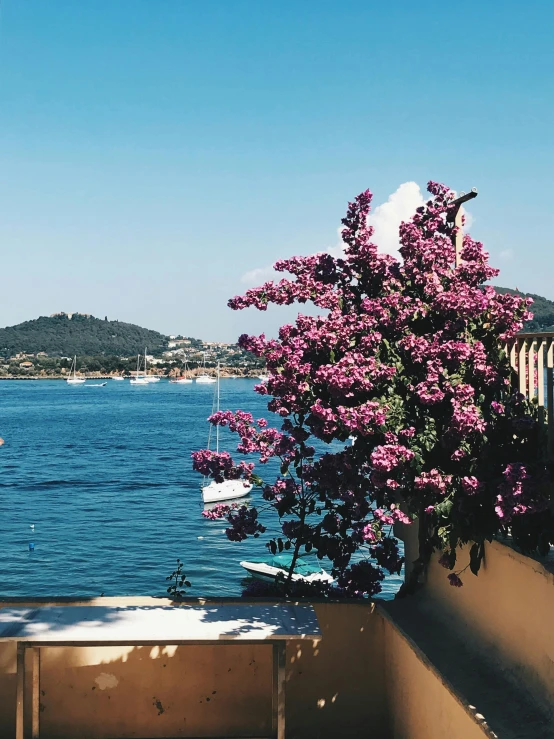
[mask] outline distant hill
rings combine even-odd
[[[0,329],[0,355],[7,357],[20,353],[34,354],[45,351],[49,356],[96,355],[130,356],[143,351],[147,347],[150,354],[164,350],[167,345],[167,338],[160,333],[127,323],[99,319],[92,316],[77,313],[71,314],[60,313],[49,317],[45,316],[10,327]]]
[[[495,290],[500,293],[507,293],[524,297],[531,297],[534,302],[530,309],[534,316],[533,319],[525,324],[523,330],[530,332],[542,332],[549,331],[554,332],[554,302],[536,294],[528,293],[523,293],[512,289],[494,286]]]

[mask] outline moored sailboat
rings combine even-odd
[[[85,383],[85,378],[77,377],[76,372],[76,356],[75,356],[72,363],[70,370],[70,377],[67,378],[66,383],[73,385],[79,385]]]
[[[137,366],[136,375],[130,379],[130,385],[145,385],[149,384],[147,379],[145,375],[141,377],[140,370],[140,360],[141,354],[140,356],[140,352],[137,356]]]
[[[213,376],[207,374],[206,369],[206,356],[204,353],[203,358],[203,373],[196,377],[196,383],[203,384],[212,384],[218,382]],[[217,367],[219,368],[219,363]]]
[[[193,380],[189,375],[189,370],[186,358],[185,356],[184,361],[183,375],[174,378],[169,381],[173,384],[192,384]]]
[[[225,480],[221,483],[214,480],[207,484],[202,484],[202,495],[204,503],[213,503],[226,501],[244,497],[248,495],[252,489],[253,485],[242,480]],[[218,413],[220,409],[220,366],[218,362],[217,369],[215,399],[214,407]],[[216,453],[219,453],[219,426],[216,426]],[[211,427],[207,447],[209,450],[211,437]]]

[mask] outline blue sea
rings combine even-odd
[[[180,557],[192,586],[189,593],[195,596],[240,596],[244,575],[239,560],[266,555],[262,538],[233,544],[225,538],[223,521],[208,521],[201,516],[200,476],[191,469],[191,451],[206,447],[208,431],[206,419],[212,411],[214,385],[178,385],[163,381],[145,386],[132,386],[127,382],[108,381],[106,387],[74,386],[58,380],[0,381],[0,436],[6,441],[0,450],[0,597],[135,595],[164,596],[167,585],[165,580]],[[221,408],[246,410],[267,418],[266,399],[254,393],[254,379],[221,379]],[[380,597],[393,597],[402,578],[389,577]],[[233,437],[223,432],[220,448],[233,452]],[[261,468],[268,479],[278,471],[271,464]],[[254,491],[250,499],[253,504],[260,503],[259,492]]]

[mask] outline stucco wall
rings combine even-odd
[[[268,646],[223,645],[191,647],[51,648],[42,650],[41,738],[92,737],[90,738],[261,735],[270,733],[271,699],[271,650]],[[387,739],[386,718],[382,670],[383,622],[370,604],[326,604],[315,605],[323,636],[319,645],[306,641],[290,644],[287,650],[287,737],[308,739],[365,734],[371,725],[375,739]],[[0,737],[13,737],[15,712],[15,645],[0,646]],[[164,601],[144,599],[117,599],[117,603],[160,604]],[[114,604],[114,599],[97,599],[91,603]]]
[[[390,724],[389,729],[391,739],[485,739],[487,735],[486,730],[473,719],[439,674],[430,664],[425,657],[386,616],[383,620],[383,632],[385,647],[385,683]]]
[[[436,611],[442,610],[473,638],[482,638],[505,665],[516,681],[524,681],[545,704],[554,704],[554,569],[548,561],[543,564],[518,553],[510,547],[498,542],[486,545],[486,557],[478,576],[472,575],[468,568],[463,575],[463,588],[451,587],[447,579],[447,571],[439,565],[436,555],[429,568],[424,593]],[[458,554],[457,567],[464,568],[469,560],[469,546]]]

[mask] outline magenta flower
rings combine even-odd
[[[461,587],[463,586],[463,582],[462,581],[457,574],[453,573],[452,573],[448,575],[448,579],[451,586],[457,587]]]

